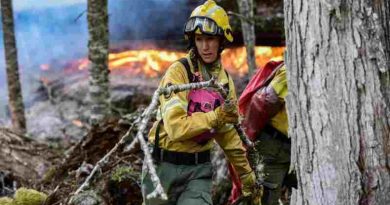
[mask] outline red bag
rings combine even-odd
[[[258,69],[257,71],[251,79],[241,95],[239,99],[238,105],[239,107],[239,111],[241,115],[245,115],[247,107],[250,102],[251,98],[257,90],[266,84],[270,78],[273,71],[277,68],[283,63],[285,62],[281,61],[269,61],[262,69]]]
[[[238,102],[239,112],[243,116],[246,112],[249,104],[250,104],[252,96],[263,86],[268,84],[269,80],[273,77],[274,72],[278,67],[284,63],[283,61],[269,61],[262,69],[258,69],[257,71],[251,79],[241,95]],[[233,204],[241,195],[241,188],[242,186],[238,174],[235,170],[231,163],[229,165],[229,170],[232,180],[232,187],[231,194],[229,198],[229,204]]]

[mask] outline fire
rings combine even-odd
[[[87,67],[89,63],[88,59],[79,59],[78,62],[78,68],[79,70],[83,70],[83,69],[87,68]]]
[[[222,64],[229,72],[233,74],[237,74],[241,76],[248,73],[248,69],[246,51],[245,47],[240,47],[242,48],[226,49],[222,54]],[[257,68],[262,67],[270,60],[283,60],[284,47],[276,47],[260,46],[255,47],[255,52],[256,62]]]
[[[144,75],[150,77],[157,77],[162,75],[173,62],[185,56],[186,52],[173,51],[153,49],[148,49],[144,50],[132,50],[116,53],[110,53],[108,65],[111,72],[129,75]],[[236,48],[225,49],[222,54],[222,66],[232,74],[240,75],[241,76],[246,74],[248,71],[245,46],[244,47]],[[271,60],[283,60],[284,47],[277,47],[257,46],[255,49],[256,61],[257,67],[261,67],[265,65],[265,63]],[[77,69],[82,70],[86,69],[89,64],[88,58],[83,59],[79,59],[75,62]],[[47,65],[41,65],[42,70],[43,69],[50,66]]]
[[[169,67],[171,63],[180,58],[186,55],[184,52],[179,52],[160,50],[130,50],[132,51],[127,51],[119,53],[115,53],[109,54],[109,68],[113,71],[117,69],[125,69],[125,70],[135,74],[139,74],[144,73],[146,76],[155,77],[162,73]]]
[[[79,120],[72,120],[72,124],[73,124],[78,127],[83,127],[84,124]]]

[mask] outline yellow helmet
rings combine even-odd
[[[207,0],[204,4],[199,6],[194,9],[192,13],[184,27],[184,31],[186,39],[189,39],[189,34],[194,32],[198,34],[220,35],[224,37],[227,41],[232,42],[233,40],[232,32],[231,27],[229,23],[229,19],[226,12],[223,8],[219,6],[212,0]]]

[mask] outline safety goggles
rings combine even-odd
[[[187,22],[184,27],[184,31],[185,33],[189,33],[193,32],[198,28],[200,29],[202,33],[210,35],[223,35],[223,29],[222,29],[217,25],[215,21],[209,18],[205,17],[191,17]]]

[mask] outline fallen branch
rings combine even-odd
[[[130,144],[125,147],[124,146],[123,152],[124,154],[133,153],[136,148],[140,148],[138,147],[139,143],[138,139],[135,137]],[[155,115],[153,114],[157,113],[157,109],[156,109],[154,110],[153,110],[151,115]]]
[[[163,94],[167,96],[169,95],[173,92],[178,93],[176,92],[181,92],[186,90],[197,89],[207,87],[213,87],[218,89],[220,87],[217,87],[215,82],[209,81],[197,83],[184,84],[178,85],[172,85],[168,87],[164,88],[160,88],[159,95]],[[134,138],[134,139],[131,143],[124,148],[124,152],[131,152],[136,146],[139,141],[138,142],[138,138]],[[156,110],[157,106],[155,106],[155,108],[152,112],[154,113]],[[226,91],[222,90],[218,92],[224,92]]]
[[[76,191],[73,195],[77,195],[88,186],[93,176],[96,172],[98,170],[108,162],[109,156],[117,150],[121,145],[125,143],[125,140],[128,136],[135,125],[139,123],[139,127],[136,136],[133,141],[129,145],[124,148],[125,151],[129,151],[134,148],[136,143],[140,142],[143,151],[145,155],[145,162],[150,173],[152,182],[156,188],[153,192],[148,195],[147,198],[159,197],[162,199],[167,200],[167,196],[156,173],[152,158],[145,140],[143,137],[143,133],[147,126],[149,120],[156,109],[159,103],[159,96],[164,95],[168,96],[173,92],[177,93],[182,91],[189,90],[198,89],[206,87],[212,87],[217,89],[226,100],[227,96],[227,93],[221,84],[215,83],[215,79],[213,77],[210,81],[177,85],[172,85],[165,88],[160,88],[155,91],[153,95],[151,103],[149,105],[142,114],[141,116],[136,119],[125,135],[123,135],[118,143],[100,160],[97,163],[85,181]],[[240,135],[240,131],[239,133],[240,137],[247,146],[251,147],[252,145],[251,141],[247,139],[245,135]],[[225,102],[229,103],[228,98]],[[234,128],[238,129],[236,124]],[[73,202],[71,198],[70,203]]]
[[[245,133],[242,129],[241,125],[238,123],[236,124],[234,124],[234,128],[235,128],[240,138],[243,142],[248,148],[253,148],[254,146],[254,145],[251,140],[247,137]],[[225,103],[228,104],[233,103],[228,98],[228,94],[222,84],[217,83],[216,82],[215,87],[217,90],[222,96],[225,100]]]
[[[142,115],[137,118],[127,132],[123,135],[118,143],[100,160],[97,163],[89,175],[84,182],[76,191],[73,196],[77,195],[87,187],[92,179],[95,173],[100,169],[107,163],[110,156],[113,153],[122,145],[126,142],[125,138],[126,139],[132,130],[135,125],[139,124],[139,128],[135,138],[128,147],[127,145],[124,150],[130,150],[134,147],[137,142],[141,142],[141,147],[144,152],[147,166],[151,175],[152,182],[156,188],[153,192],[148,195],[147,198],[157,197],[161,197],[162,199],[167,200],[167,196],[163,189],[163,188],[154,168],[153,161],[147,145],[143,137],[143,133],[151,116],[157,108],[159,100],[159,96],[163,94],[168,95],[172,92],[180,92],[186,90],[197,89],[207,87],[213,87],[215,83],[215,79],[211,79],[210,81],[195,83],[179,85],[173,85],[166,88],[160,88],[155,91],[152,98],[152,101],[142,114]],[[71,198],[69,203],[73,202],[73,198]]]

